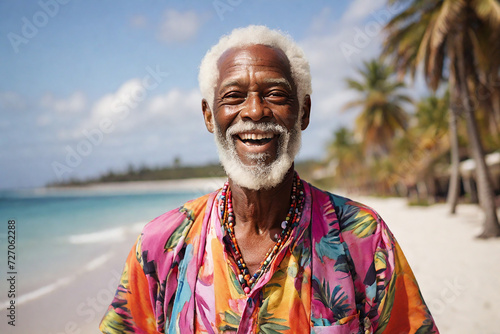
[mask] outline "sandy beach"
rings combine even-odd
[[[482,333],[487,334],[500,333],[496,321],[500,307],[500,239],[483,241],[475,238],[481,230],[481,211],[476,205],[460,205],[456,215],[449,215],[447,205],[439,204],[428,207],[408,207],[405,199],[393,198],[351,197],[376,209],[388,224],[402,247],[419,283],[424,297],[442,333]],[[16,327],[7,326],[4,309],[2,313],[1,333],[49,333],[53,334],[72,333],[98,333],[98,324],[114,294],[125,259],[139,232],[140,226],[128,230],[123,239],[109,245],[104,253],[97,255],[95,261],[87,264],[78,272],[73,273],[70,280],[58,284],[56,288],[18,300]],[[221,180],[189,180],[163,183],[139,184],[131,185],[139,191],[152,187],[183,187],[207,192],[222,186]],[[114,189],[126,189],[127,185],[115,184]],[[101,185],[99,189],[109,191],[109,187]]]

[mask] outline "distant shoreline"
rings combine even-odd
[[[167,191],[195,191],[206,190],[206,192],[213,191],[219,188],[221,188],[226,180],[224,177],[208,177],[206,178],[197,178],[179,179],[165,180],[143,181],[124,181],[86,184],[82,185],[62,186],[48,186],[43,188],[39,188],[39,191],[46,191],[50,192],[55,191],[77,191],[118,192],[122,191],[133,192]]]

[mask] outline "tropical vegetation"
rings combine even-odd
[[[494,181],[485,160],[485,155],[500,149],[500,2],[496,0],[388,0],[388,5],[400,4],[402,9],[386,24],[383,51],[380,59],[367,61],[359,71],[361,80],[347,79],[347,86],[360,94],[357,99],[347,104],[346,109],[357,109],[359,113],[353,132],[344,128],[338,129],[329,148],[330,156],[335,162],[335,176],[343,183],[358,189],[371,189],[383,194],[407,195],[415,203],[430,203],[447,194],[451,212],[455,212],[462,186],[470,189],[470,200],[474,200],[474,185],[477,186],[477,197],[485,217],[481,238],[500,236],[500,228],[496,210]],[[404,84],[398,80],[407,77],[413,78],[421,72],[431,93],[415,102],[412,108],[403,107],[410,101],[404,93]],[[469,180],[460,182],[459,163],[469,157],[473,159],[473,172]],[[353,163],[361,155],[362,167]],[[356,181],[348,181],[354,174]]]
[[[498,102],[498,87],[493,87],[493,83],[498,82],[500,67],[500,3],[496,0],[409,0],[405,1],[389,0],[389,3],[403,2],[405,9],[394,17],[386,26],[385,54],[390,56],[397,70],[401,73],[410,73],[414,75],[419,66],[423,66],[423,74],[429,87],[435,91],[443,81],[447,82],[454,97],[454,105],[449,112],[465,120],[470,156],[474,159],[479,201],[485,215],[484,227],[481,237],[500,236],[500,226],[496,212],[495,197],[492,180],[485,161],[485,151],[479,129],[479,119],[485,114],[490,119],[489,110],[496,110],[494,101]],[[488,95],[481,96],[476,93],[482,90],[488,93]],[[494,112],[491,121],[495,123]]]

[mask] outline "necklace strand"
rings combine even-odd
[[[220,210],[222,222],[226,233],[225,241],[229,244],[233,252],[236,263],[239,271],[238,275],[238,279],[245,293],[248,294],[255,283],[264,271],[265,272],[275,256],[276,256],[282,245],[284,245],[289,238],[293,229],[297,226],[300,220],[304,202],[304,196],[303,187],[301,181],[295,173],[291,196],[291,204],[285,220],[281,224],[281,232],[277,239],[275,244],[267,253],[264,259],[261,263],[258,269],[252,276],[243,258],[234,234],[235,218],[233,210],[231,191],[229,186],[229,182],[226,182],[221,192],[220,201]]]

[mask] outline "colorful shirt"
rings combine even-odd
[[[421,295],[415,278],[397,242],[379,215],[369,207],[315,188],[304,182],[305,204],[301,220],[286,243],[247,295],[243,291],[237,277],[238,270],[223,240],[225,232],[221,225],[218,191],[189,202],[180,208],[166,213],[147,224],[128,257],[115,297],[101,323],[100,328],[104,333],[362,333],[439,333]]]

